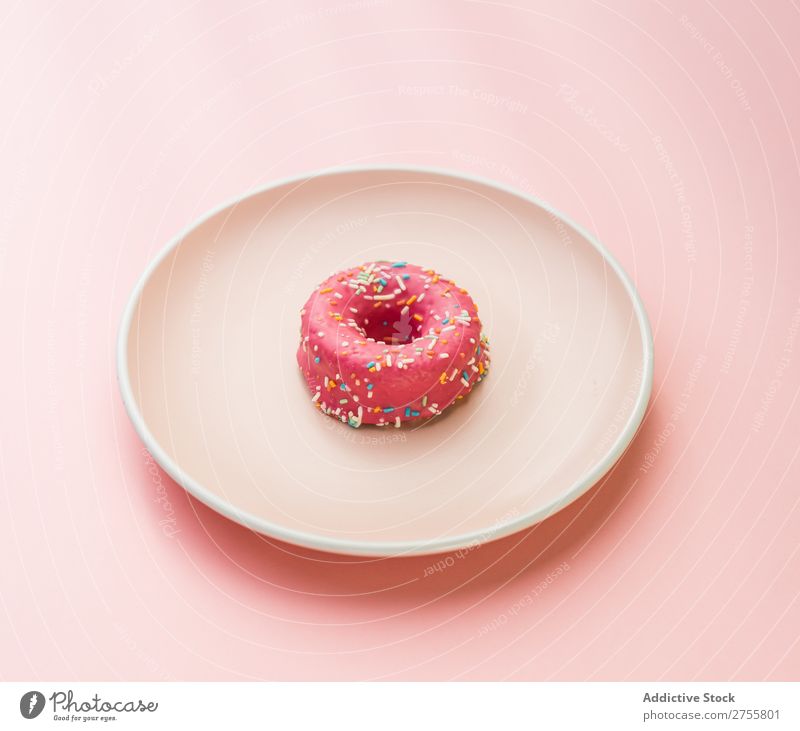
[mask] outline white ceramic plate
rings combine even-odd
[[[537,201],[493,182],[442,170],[398,167],[366,167],[323,171],[278,182],[212,212],[177,237],[141,277],[126,309],[119,338],[118,365],[123,399],[137,432],[160,465],[193,495],[221,513],[257,531],[304,546],[351,554],[433,553],[504,536],[542,520],[583,494],[613,465],[632,438],[643,416],[652,385],[653,346],[645,311],[632,283],[607,251],[585,231]],[[300,310],[309,293],[328,273],[372,259],[401,259],[435,268],[470,291],[478,305],[492,351],[492,372],[470,397],[427,425],[408,428],[347,427],[314,409],[295,363]]]

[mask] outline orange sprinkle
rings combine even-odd
[[[411,305],[417,300],[417,295],[413,295],[407,300],[406,304],[410,306]]]
[[[417,313],[413,315],[413,318],[420,322],[423,321],[423,317]]]
[[[437,283],[439,280],[439,276],[437,275],[435,275],[432,280],[432,283]]]
[[[333,291],[333,289],[332,287],[328,287],[320,290],[320,294],[324,294]]]

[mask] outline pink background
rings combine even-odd
[[[7,3],[0,13],[1,138],[0,293],[5,346],[0,367],[0,562],[0,671],[2,678],[119,679],[797,679],[800,674],[798,637],[800,364],[798,152],[800,12],[792,2],[420,2],[364,0],[242,3]],[[373,561],[299,550],[250,533],[201,506],[151,465],[126,416],[116,387],[114,345],[123,305],[138,275],[170,237],[204,211],[254,185],[321,166],[363,162],[424,163],[485,175],[539,195],[595,232],[631,273],[650,311],[657,353],[653,400],[631,450],[596,489],[552,519],[531,530],[461,555]]]

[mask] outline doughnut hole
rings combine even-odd
[[[412,342],[419,334],[419,322],[414,317],[416,310],[410,307],[404,314],[402,309],[391,303],[378,308],[374,308],[360,320],[359,326],[365,337],[391,345],[401,346]]]

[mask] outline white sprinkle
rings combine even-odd
[[[469,387],[469,383],[463,378],[460,378],[461,382],[465,387]]]
[[[423,396],[422,401],[422,405],[424,408],[427,404],[427,394]]]
[[[324,337],[325,333],[323,331],[319,331],[318,334],[319,337]]]
[[[398,275],[395,277],[399,287],[405,292],[406,288],[400,276]]]
[[[386,358],[386,363],[387,367],[391,367],[392,363],[392,359],[390,353]]]
[[[454,330],[455,329],[455,325],[449,325],[443,328],[442,329],[442,333]]]
[[[320,396],[320,392],[318,391],[317,391],[312,398],[312,402],[316,402],[319,400]]]
[[[372,399],[373,395],[373,391],[371,390],[369,391],[368,392],[368,398],[371,399]]]
[[[424,291],[423,293],[422,293],[418,296],[417,301],[420,302],[424,299],[425,295]]]
[[[400,428],[401,424],[401,420],[399,416],[396,417],[395,426],[396,428]]]
[[[451,381],[453,381],[458,372],[458,369],[454,369],[449,379]]]
[[[343,296],[340,292],[336,291],[338,292],[334,292],[334,296],[337,298],[343,298]]]
[[[379,300],[390,300],[395,298],[395,294],[391,294],[387,295],[376,295],[372,298],[370,299]],[[365,299],[367,298],[365,295]]]
[[[327,376],[326,375],[324,379],[324,384],[327,389],[329,382],[329,380]]]
[[[409,308],[407,305],[403,307],[401,311],[401,315],[405,315],[409,312]]]
[[[440,353],[439,356],[439,358],[444,359],[446,359],[450,357],[448,353]]]

